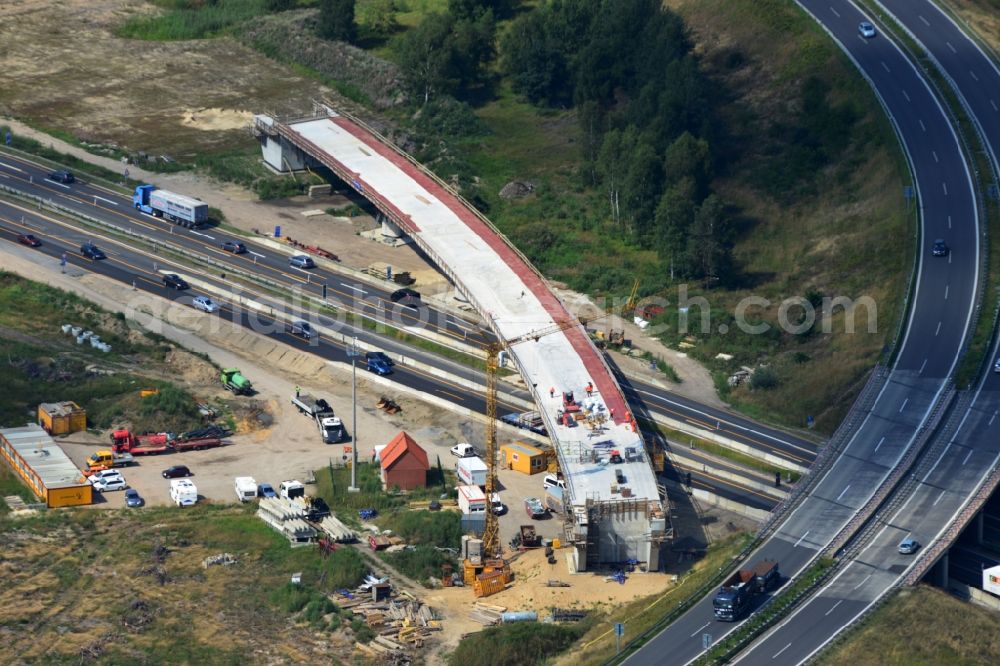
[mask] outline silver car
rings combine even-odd
[[[306,255],[294,255],[289,258],[289,262],[290,266],[302,269],[308,269],[315,268],[315,263],[313,259]]]
[[[898,552],[902,554],[914,554],[919,549],[920,545],[918,541],[911,537],[906,537],[898,544]]]
[[[206,296],[196,296],[192,301],[192,306],[196,309],[209,313],[215,312],[219,310],[219,305]]]
[[[866,21],[862,21],[859,25],[859,33],[863,38],[868,39],[874,38],[876,35],[876,31],[874,26],[870,22]]]

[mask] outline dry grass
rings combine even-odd
[[[936,588],[921,586],[914,589],[904,589],[880,609],[842,644],[837,647],[821,660],[822,666],[890,666],[1000,664],[1000,639],[996,612],[963,602]]]
[[[947,6],[963,20],[972,27],[982,40],[986,42],[995,52],[1000,52],[1000,0],[945,0],[941,4]]]

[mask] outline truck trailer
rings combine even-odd
[[[292,405],[296,407],[299,412],[315,418],[315,417],[329,414],[333,415],[333,410],[325,399],[320,398],[316,398],[309,394],[302,393],[298,395],[293,396],[291,400]]]
[[[457,488],[459,506],[463,514],[485,514],[487,507],[486,496],[480,487],[476,485],[460,485]]]
[[[477,457],[460,458],[456,463],[456,474],[460,482],[465,485],[485,486],[488,469],[484,461]]]
[[[749,610],[753,599],[757,596],[778,586],[780,582],[780,575],[777,561],[764,559],[756,563],[753,567],[736,571],[725,581],[713,600],[714,613],[717,620],[734,622],[742,618]]]
[[[163,218],[187,228],[196,228],[208,222],[208,205],[197,199],[165,190],[159,189],[152,185],[141,185],[136,187],[133,196],[133,204],[136,209],[148,214]]]

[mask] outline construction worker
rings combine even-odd
[[[588,397],[591,397],[593,392],[593,386],[592,382],[588,382],[587,386],[586,387],[586,392]]]
[[[610,409],[609,407],[609,412],[611,420],[614,420],[615,411],[613,407],[611,407]]]
[[[550,398],[554,398],[555,392],[555,391],[554,387],[551,387],[550,390]]]
[[[296,398],[300,397],[300,387],[297,385],[296,384],[295,391]]]

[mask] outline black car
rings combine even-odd
[[[82,255],[93,260],[102,260],[107,258],[104,252],[94,244],[89,242],[83,244],[80,249]]]
[[[163,282],[165,286],[178,290],[188,289],[189,287],[188,283],[182,278],[179,275],[170,273],[163,276]]]
[[[391,294],[390,299],[393,303],[397,303],[408,306],[415,307],[419,305],[421,300],[421,296],[419,292],[408,288],[404,288],[396,291]]]
[[[225,251],[234,253],[235,254],[242,254],[247,252],[246,246],[243,243],[235,241],[226,241],[221,244],[221,248]]]
[[[377,360],[391,367],[395,365],[394,361],[387,355],[383,352],[379,351],[370,351],[365,353],[366,361]]]
[[[932,246],[932,256],[945,256],[949,253],[949,248],[943,239],[936,239]]]
[[[59,170],[49,174],[48,178],[59,183],[68,184],[75,182],[75,177],[70,171],[64,170]]]
[[[191,476],[192,474],[188,467],[183,465],[176,465],[170,467],[162,472],[162,477],[169,479],[185,477]]]

